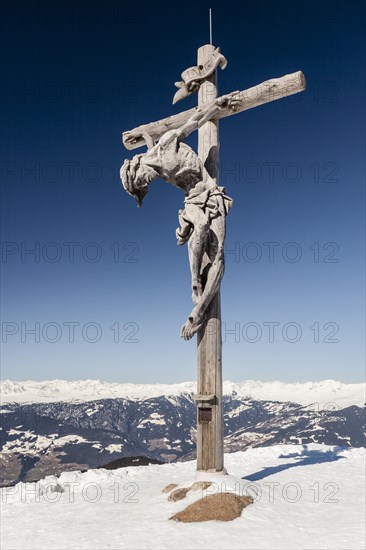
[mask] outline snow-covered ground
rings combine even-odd
[[[163,395],[178,395],[184,393],[192,394],[196,392],[196,382],[186,382],[175,384],[134,384],[126,383],[122,384],[105,382],[98,380],[81,380],[77,381],[49,380],[40,382],[34,381],[14,381],[6,380],[0,383],[1,400],[2,404],[13,402],[20,403],[70,401],[85,401],[109,398],[124,398],[136,400],[146,399]],[[318,410],[334,404],[339,408],[343,408],[353,405],[363,406],[365,402],[365,383],[346,384],[332,380],[326,380],[318,382],[294,383],[286,383],[278,381],[266,382],[248,380],[236,383],[228,381],[224,381],[224,395],[232,395],[235,391],[239,398],[247,398],[285,402],[289,401],[305,405],[315,404]]]
[[[190,484],[195,478],[195,462],[178,463],[121,469],[113,471],[91,470],[85,473],[65,472],[58,478],[51,476],[35,484],[19,484],[12,488],[2,489],[2,549],[156,549],[206,548],[219,549],[342,549],[353,550],[365,548],[365,496],[364,449],[344,449],[313,444],[308,446],[294,445],[279,445],[226,455],[225,462],[231,476],[219,478],[224,490],[235,490],[235,480],[231,477],[244,478],[236,487],[237,492],[253,494],[256,502],[244,510],[241,517],[231,522],[214,522],[182,524],[167,520],[172,515],[200,497],[200,493],[192,494],[181,502],[168,502],[161,489],[169,483]],[[57,484],[64,492],[52,492]],[[217,490],[215,485],[207,491]]]

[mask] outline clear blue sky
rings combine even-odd
[[[173,382],[196,378],[195,342],[182,342],[178,333],[191,307],[187,250],[176,246],[177,211],[183,204],[183,194],[161,181],[154,182],[141,210],[123,190],[118,173],[123,160],[135,154],[121,145],[121,132],[193,106],[197,96],[170,105],[181,70],[195,64],[197,48],[208,41],[208,7],[213,9],[215,41],[229,61],[226,70],[218,74],[222,94],[302,69],[307,79],[307,92],[269,104],[221,121],[220,130],[221,183],[235,202],[228,218],[226,271],[222,291],[224,378],[299,381],[330,378],[359,382],[364,376],[363,272],[364,186],[364,50],[364,2],[352,1],[141,2],[94,1],[72,2],[10,2],[2,4],[2,52],[6,51],[1,70],[2,129],[1,133],[2,205],[2,377],[14,379],[93,378],[124,382]]]

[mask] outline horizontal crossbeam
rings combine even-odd
[[[217,114],[217,120],[258,106],[267,103],[304,91],[306,87],[306,82],[303,72],[299,71],[279,78],[269,80],[248,89],[242,91],[238,91],[235,95],[239,100],[235,106],[235,110],[228,108],[224,108]],[[194,114],[198,107],[167,117],[161,120],[142,125],[130,131],[127,131],[122,134],[122,140],[125,147],[130,150],[138,148],[146,145],[144,134],[149,136],[154,140],[158,140],[163,134],[169,130],[176,129],[182,126]]]

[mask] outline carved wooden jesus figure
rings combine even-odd
[[[135,198],[140,208],[148,190],[148,186],[153,179],[160,178],[185,192],[185,207],[178,212],[180,226],[176,231],[178,246],[188,242],[188,248],[192,282],[192,300],[195,305],[181,331],[181,336],[186,340],[191,339],[202,326],[205,321],[207,308],[219,288],[224,272],[224,246],[226,222],[226,217],[233,201],[226,195],[223,187],[219,187],[210,177],[196,153],[183,141],[187,136],[213,118],[223,109],[234,111],[238,100],[232,93],[221,97],[206,107],[199,108],[180,128],[168,131],[162,135],[155,145],[148,133],[144,135],[148,148],[147,153],[135,155],[132,160],[125,160],[120,173],[123,185],[127,192]],[[204,273],[201,273],[202,261],[205,251],[211,261]]]
[[[188,341],[197,333],[197,392],[194,396],[197,410],[197,471],[205,474],[204,480],[211,479],[207,474],[227,474],[224,464],[224,438],[222,371],[222,355],[220,285],[224,272],[224,244],[226,228],[226,217],[233,202],[218,184],[219,120],[227,117],[305,90],[306,85],[304,76],[301,71],[266,81],[250,88],[218,97],[216,68],[225,69],[227,62],[220,50],[211,44],[205,44],[197,50],[197,65],[182,72],[180,81],[175,84],[178,89],[173,98],[173,104],[193,93],[198,92],[197,107],[171,115],[163,119],[141,125],[122,134],[123,145],[129,150],[146,146],[149,150],[125,161],[121,169],[121,179],[126,191],[135,198],[140,207],[148,191],[148,187],[153,179],[159,178],[182,190],[185,195],[184,208],[179,211],[179,226],[176,233],[179,246],[187,242],[192,281],[192,298],[194,306],[181,330],[181,336]],[[198,130],[198,155],[184,141],[192,132]]]

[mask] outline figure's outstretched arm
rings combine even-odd
[[[233,92],[233,93],[222,96],[206,106],[199,107],[189,120],[179,129],[177,131],[179,141],[183,141],[186,137],[212,119],[224,108],[230,107],[234,109],[237,101],[234,96],[239,92]]]

